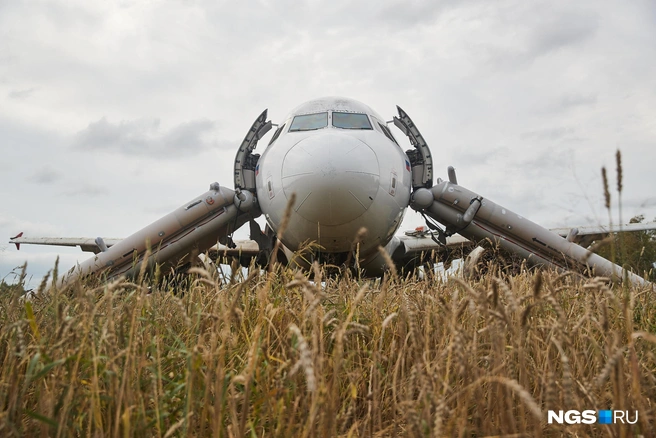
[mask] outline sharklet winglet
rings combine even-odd
[[[12,240],[13,240],[17,238],[22,237],[23,233],[24,232],[21,232],[15,236],[9,239]],[[16,242],[11,242],[14,243],[16,245],[16,249],[19,250],[20,250],[20,243]]]

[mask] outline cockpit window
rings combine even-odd
[[[378,124],[384,134],[393,142],[398,145],[398,144],[393,135],[387,126],[383,125],[382,123],[378,122]]]
[[[320,129],[326,127],[328,122],[328,115],[326,111],[321,113],[309,114],[295,116],[292,122],[290,127],[289,132],[303,131],[314,130]]]
[[[270,141],[268,145],[270,145],[274,143],[277,139],[285,126],[285,124],[284,124],[278,128],[275,132]]]
[[[345,129],[366,129],[371,130],[372,128],[371,124],[366,114],[356,113],[332,112],[332,125],[335,127]]]

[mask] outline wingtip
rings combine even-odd
[[[23,236],[23,232],[21,232],[15,236],[9,239],[12,240],[13,240]],[[19,250],[20,250],[20,243],[16,242],[11,242],[14,243],[16,245],[16,249]]]

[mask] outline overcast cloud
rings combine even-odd
[[[91,123],[84,129],[75,135],[74,148],[81,150],[101,150],[116,151],[129,155],[138,155],[155,159],[178,158],[184,155],[219,146],[218,140],[210,138],[215,129],[214,122],[207,120],[198,120],[180,124],[162,133],[159,119],[144,119],[114,123],[108,122],[105,116],[98,121]]]
[[[600,167],[607,166],[614,177],[616,149],[621,149],[624,163],[624,216],[643,214],[649,219],[656,218],[656,121],[656,4],[652,1],[615,2],[592,0],[497,1],[315,1],[115,0],[0,1],[0,279],[26,259],[34,276],[42,275],[60,254],[62,264],[70,265],[89,256],[76,250],[24,247],[18,252],[4,241],[21,231],[34,236],[125,237],[204,191],[213,180],[232,188],[232,168],[236,149],[256,116],[266,107],[275,124],[301,102],[326,95],[342,95],[362,100],[390,120],[398,103],[412,117],[433,150],[437,176],[445,176],[448,164],[456,167],[460,184],[545,226],[583,225],[608,221],[601,198]],[[404,229],[422,224],[417,215],[407,214]]]

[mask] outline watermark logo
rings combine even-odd
[[[549,410],[547,416],[548,424],[594,424],[635,424],[638,420],[638,411],[606,410],[595,411],[593,410],[583,410],[585,411],[571,410],[565,411],[561,410],[557,411]]]
[[[613,411],[609,410],[602,410],[600,411],[599,412],[598,419],[598,423],[601,424],[612,424],[613,415]],[[637,420],[637,414],[636,416],[636,422]],[[618,411],[616,412],[620,412],[622,411]]]

